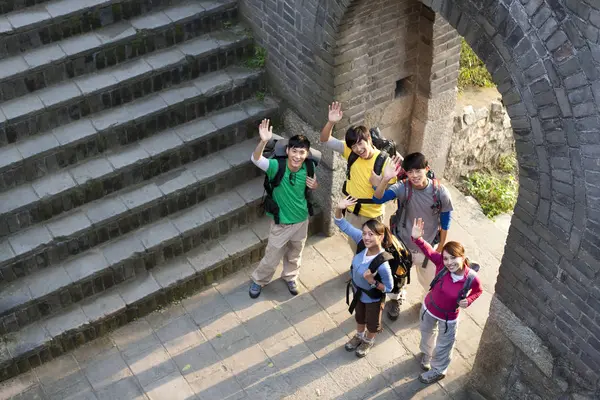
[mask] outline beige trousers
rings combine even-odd
[[[293,281],[298,277],[301,260],[301,255],[306,241],[308,230],[308,220],[300,223],[287,225],[278,225],[272,222],[265,254],[258,266],[252,274],[252,280],[259,285],[264,286],[270,282],[279,264],[283,257],[283,271],[281,277],[286,281]]]

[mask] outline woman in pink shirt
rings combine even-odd
[[[432,282],[430,289],[423,302],[421,310],[421,321],[420,325],[421,337],[420,349],[422,353],[421,366],[425,372],[420,375],[419,380],[424,383],[428,384],[436,382],[444,378],[451,360],[451,356],[456,337],[459,309],[466,308],[479,297],[482,292],[480,281],[475,271],[469,267],[464,248],[460,243],[452,241],[445,243],[441,253],[436,252],[431,245],[422,239],[423,231],[423,222],[420,218],[414,221],[412,232],[412,240],[436,266],[436,277]],[[438,324],[440,328],[438,335]]]

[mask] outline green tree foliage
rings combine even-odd
[[[492,78],[485,65],[473,51],[463,37],[461,44],[460,69],[459,68],[458,86],[460,90],[462,90],[468,87],[495,87]]]

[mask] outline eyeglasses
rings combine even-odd
[[[289,181],[292,186],[295,186],[296,180],[296,173],[290,172],[289,175]]]

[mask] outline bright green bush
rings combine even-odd
[[[460,69],[459,68],[458,86],[461,90],[467,87],[494,87],[495,85],[492,80],[492,78],[485,65],[473,51],[463,37],[461,44]]]
[[[479,203],[485,215],[491,218],[503,213],[510,212],[514,209],[516,203],[518,191],[518,184],[515,178],[512,174],[505,174],[501,178],[485,172],[477,171],[468,176],[465,185],[468,191]]]
[[[509,155],[503,155],[499,157],[497,164],[498,170],[502,172],[508,173],[512,173],[516,172],[517,161],[515,156],[516,155],[513,154]]]

